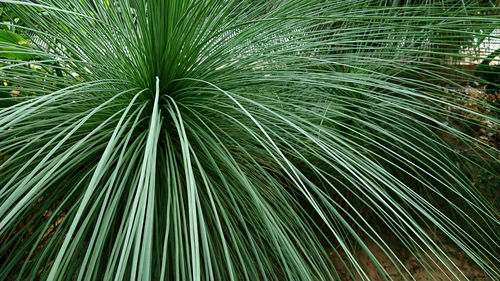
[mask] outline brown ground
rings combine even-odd
[[[456,266],[450,270],[440,270],[443,266],[431,253],[427,259],[427,263],[426,268],[421,264],[417,260],[396,238],[384,238],[384,240],[398,257],[403,264],[395,266],[381,248],[377,246],[375,242],[368,242],[367,246],[387,273],[390,280],[398,281],[403,280],[415,280],[419,281],[434,280],[445,280],[460,281],[464,280],[479,281],[488,281],[493,279],[489,277],[472,261],[467,257],[465,253],[451,243],[440,241],[436,241],[439,245],[447,254]],[[364,251],[361,249],[354,253],[354,254],[362,268],[366,273],[370,281],[388,280],[383,278],[380,272],[375,264]],[[349,281],[353,280],[338,260],[338,258],[333,258],[342,281]],[[332,258],[336,256],[332,250],[330,254]],[[362,278],[358,275],[356,280],[367,280]],[[409,271],[405,272],[404,266]]]

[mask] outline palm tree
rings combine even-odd
[[[500,123],[497,119],[463,106],[462,86],[444,74],[453,71],[443,56],[465,56],[443,46],[457,46],[465,35],[475,35],[482,26],[499,24],[500,20],[476,12],[485,10],[474,1],[424,1],[420,3],[366,0],[319,1],[313,0],[234,1],[204,0],[47,0],[43,1],[3,0],[24,25],[16,28],[32,35],[28,43],[9,51],[33,56],[30,61],[2,58],[0,70],[5,90],[20,91],[12,104],[0,110],[0,280],[323,280],[370,279],[356,254],[357,248],[366,253],[385,279],[399,278],[390,275],[368,245],[375,244],[398,270],[400,278],[412,278],[409,268],[388,241],[391,235],[434,277],[466,278],[445,248],[434,240],[431,230],[447,238],[490,278],[500,278],[499,211],[484,198],[469,176],[470,168],[486,173],[491,165],[498,165],[497,150],[464,133],[468,127]]]

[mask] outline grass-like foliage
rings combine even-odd
[[[17,93],[0,111],[0,280],[321,280],[370,279],[355,253],[365,250],[384,278],[391,278],[367,245],[374,242],[400,271],[401,279],[412,275],[385,238],[390,235],[400,241],[432,277],[447,272],[449,280],[465,278],[443,247],[435,241],[433,232],[447,238],[492,279],[500,278],[500,215],[472,183],[469,167],[484,173],[491,164],[498,165],[497,151],[467,134],[467,130],[500,121],[463,106],[464,95],[456,78],[467,76],[446,66],[450,59],[471,56],[461,51],[499,22],[494,9],[481,1],[269,0],[1,0],[19,20],[7,23],[28,39],[21,45],[2,43],[0,65],[1,91]],[[15,59],[15,53],[26,55],[30,60]]]

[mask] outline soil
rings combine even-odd
[[[387,274],[387,278],[384,278],[375,264],[365,251],[360,249],[353,254],[363,270],[368,275],[364,278],[358,275],[354,279],[349,275],[347,270],[336,257],[333,261],[342,281],[361,280],[379,281],[386,280],[392,280],[396,281],[409,280],[423,281],[432,280],[443,280],[460,281],[464,280],[477,281],[487,281],[494,280],[485,273],[462,251],[456,246],[451,243],[437,238],[435,239],[441,249],[443,249],[455,265],[450,264],[450,270],[442,270],[445,266],[433,255],[428,253],[425,266],[418,261],[412,253],[397,239],[393,237],[384,237],[384,240],[396,255],[402,264],[394,263],[390,260],[396,260],[393,254],[390,259],[378,245],[372,241],[365,240],[368,247],[373,255],[378,261]],[[333,258],[335,255],[333,250],[329,253]]]

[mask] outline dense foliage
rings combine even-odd
[[[491,278],[500,278],[500,213],[481,194],[468,175],[470,166],[487,174],[490,166],[499,164],[497,150],[464,133],[470,128],[500,123],[498,119],[463,106],[462,80],[473,81],[473,77],[448,65],[449,58],[460,59],[473,56],[464,51],[500,23],[494,6],[483,1],[281,0],[39,0],[0,0],[18,20],[3,24],[29,37],[24,43],[0,41],[0,74],[3,92],[15,93],[0,110],[0,280],[345,280],[344,272],[353,279],[369,280],[355,253],[356,248],[366,252],[385,278],[390,278],[366,244],[373,240],[405,277],[409,269],[385,241],[388,234],[399,240],[432,277],[449,270],[449,278],[465,278],[446,251],[435,241],[431,230],[449,239]],[[472,151],[467,156],[458,147]]]

